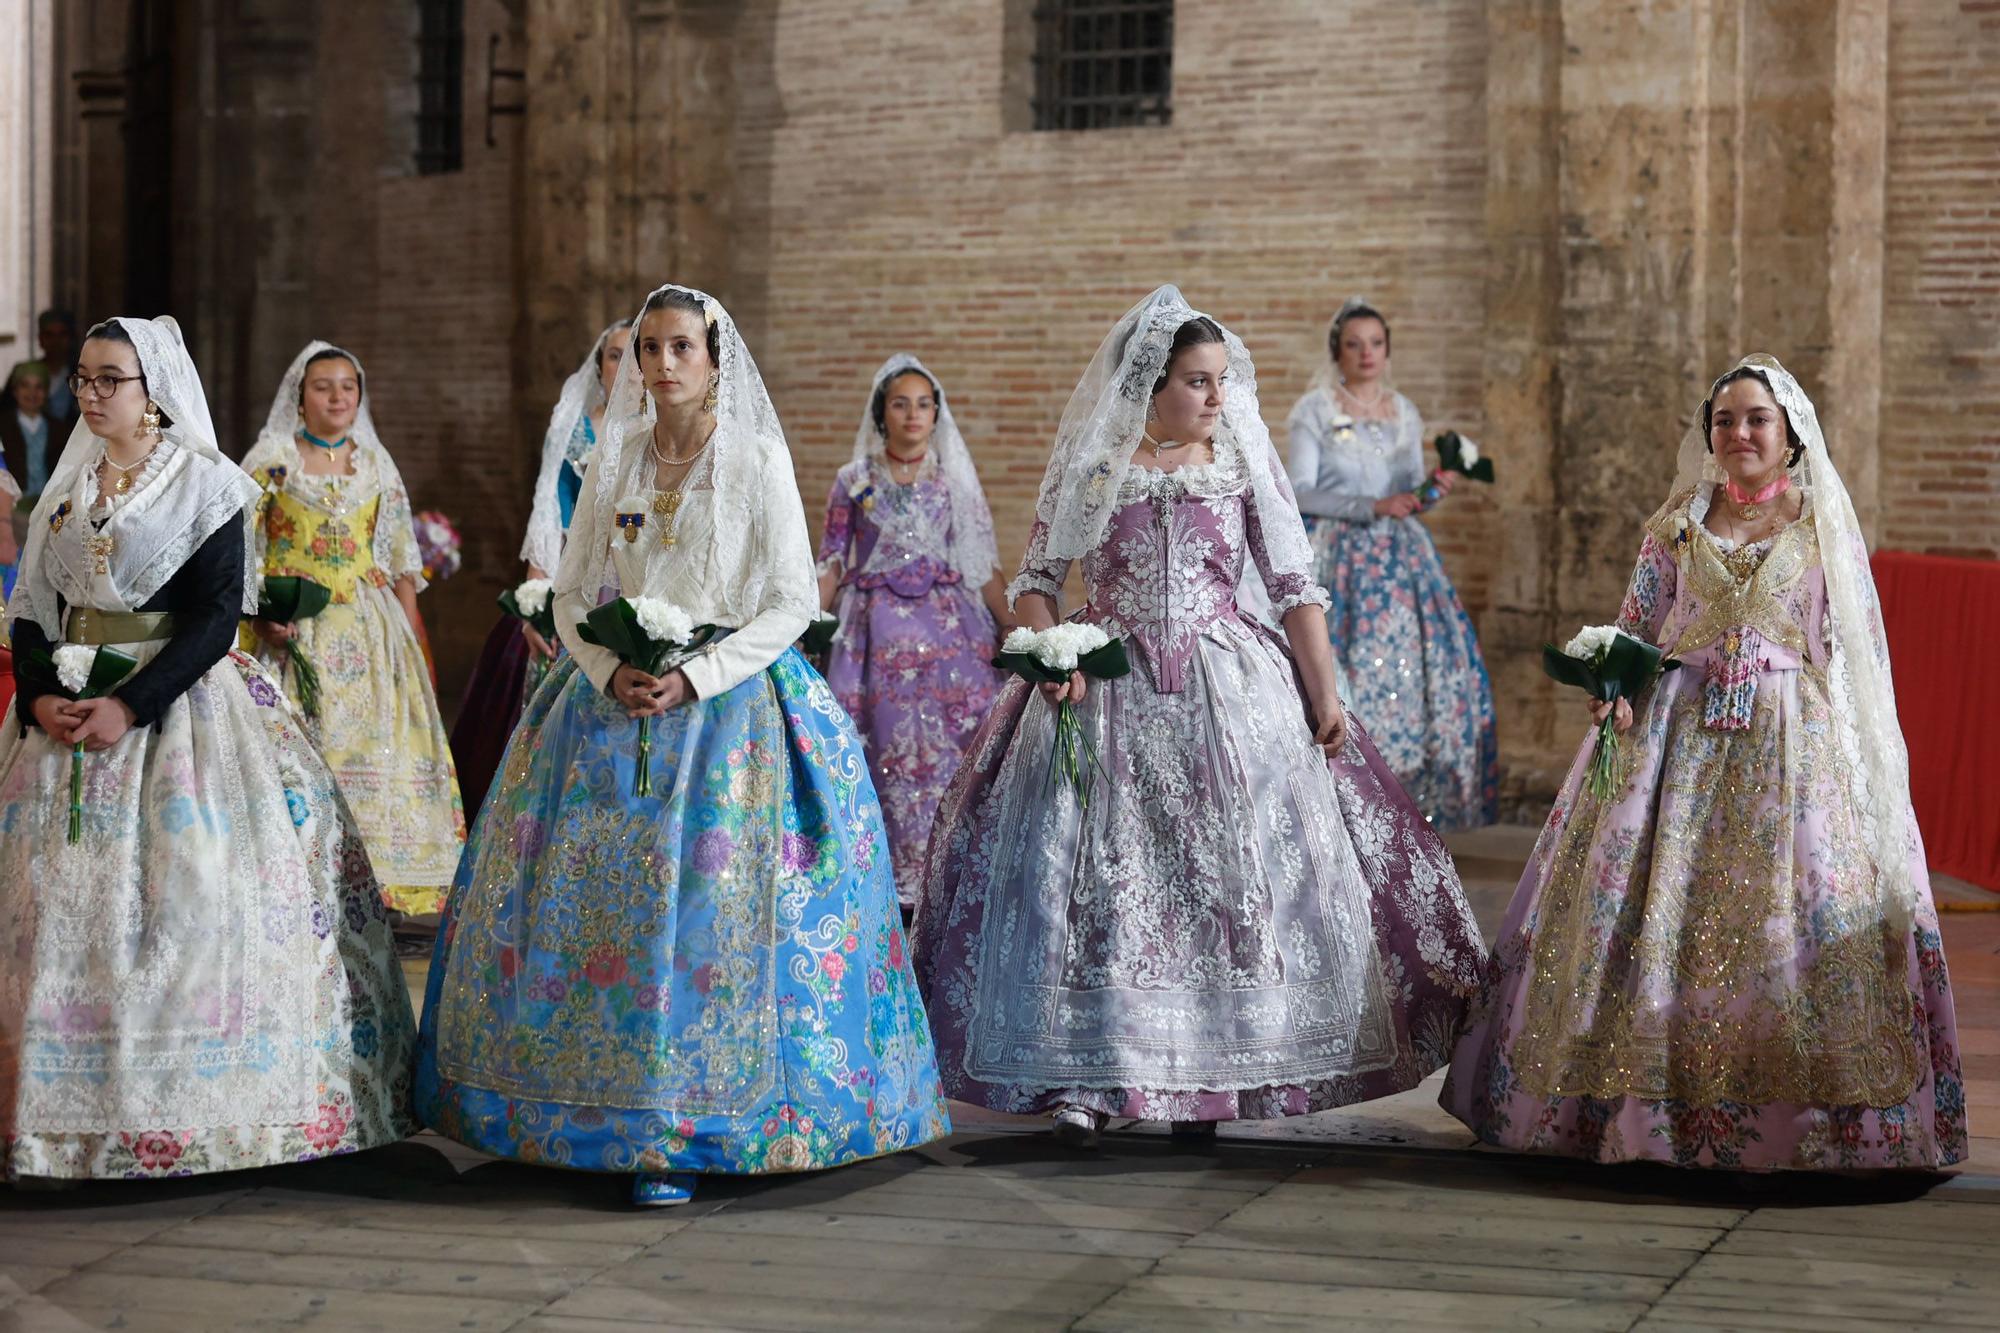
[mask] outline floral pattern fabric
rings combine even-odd
[[[396,1141],[409,1133],[414,1021],[369,856],[332,775],[268,675],[249,657],[232,651],[150,726],[87,758],[83,840],[69,845],[66,830],[71,754],[34,727],[22,733],[10,712],[0,730],[0,956],[12,960],[0,973],[0,1161],[6,1175],[75,1178],[185,1175],[307,1160]]]
[[[416,1078],[419,1112],[439,1132],[495,1155],[585,1170],[747,1174],[815,1169],[914,1147],[949,1132],[928,1027],[908,964],[880,816],[859,743],[828,687],[793,649],[768,668],[719,696],[691,701],[652,721],[653,796],[632,796],[637,726],[566,657],[531,698],[461,867],[431,969]]]
[[[935,810],[968,742],[997,694],[1002,677],[989,663],[996,646],[996,626],[978,591],[944,560],[919,554],[888,570],[873,558],[883,538],[882,519],[893,509],[898,528],[923,527],[928,537],[919,547],[949,551],[952,507],[949,487],[935,475],[905,487],[896,485],[866,458],[843,467],[833,484],[820,551],[821,569],[839,567],[844,575],[835,610],[839,623],[829,654],[827,680],[862,737],[884,813],[900,898],[908,904],[917,901]]]
[[[1699,497],[1685,497],[1646,539],[1618,621],[1623,630],[1664,646],[1684,662],[1637,702],[1618,791],[1601,801],[1584,784],[1596,733],[1583,744],[1507,913],[1478,1003],[1455,1052],[1442,1102],[1490,1144],[1608,1161],[1639,1160],[1727,1168],[1940,1167],[1966,1154],[1965,1104],[1952,997],[1915,818],[1909,815],[1905,872],[1924,889],[1912,920],[1877,898],[1843,769],[1825,623],[1825,581],[1811,522],[1794,522],[1770,542],[1739,550],[1705,531]],[[1748,633],[1758,640],[1745,726],[1734,697],[1718,710],[1710,695]]]
[[[383,498],[351,478],[296,475],[274,465],[255,476],[265,489],[258,515],[263,574],[308,577],[329,587],[333,600],[322,613],[297,624],[297,641],[321,676],[320,711],[314,733],[363,831],[389,906],[403,912],[438,912],[465,841],[465,824],[454,763],[422,648],[391,587],[392,577],[375,562],[374,530]],[[287,654],[260,643],[258,652],[297,700],[296,678]]]
[[[1055,713],[1025,681],[1009,681],[941,804],[917,926],[916,954],[949,1095],[1006,1111],[1032,1111],[1072,1102],[1131,1117],[1210,1119],[1296,1115],[1409,1088],[1442,1062],[1466,999],[1477,982],[1482,946],[1447,853],[1388,773],[1361,728],[1335,763],[1315,747],[1284,647],[1236,613],[1235,590],[1249,560],[1279,608],[1323,598],[1305,570],[1275,567],[1265,553],[1264,521],[1298,523],[1297,514],[1259,515],[1240,459],[1166,472],[1132,468],[1102,544],[1084,561],[1090,600],[1079,616],[1128,642],[1136,667],[1126,678],[1093,682],[1077,713],[1103,764],[1088,809],[1046,779]],[[1066,569],[1043,558],[1039,524],[1015,588],[1060,588]]]

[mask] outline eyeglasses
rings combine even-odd
[[[73,395],[81,397],[87,387],[91,389],[95,397],[101,400],[110,398],[123,383],[143,379],[142,375],[120,376],[104,373],[93,376],[85,376],[79,373],[72,373],[66,381]]]

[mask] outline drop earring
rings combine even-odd
[[[704,400],[704,410],[710,413],[715,412],[718,402],[719,380],[719,372],[712,372]]]
[[[157,436],[160,432],[162,414],[156,403],[149,399],[145,410],[142,416],[141,435],[152,435]]]

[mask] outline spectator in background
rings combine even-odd
[[[78,415],[78,403],[67,382],[76,367],[76,324],[70,312],[59,308],[42,311],[37,320],[37,339],[42,352],[42,364],[47,368],[49,379],[48,412],[54,421],[73,423]],[[55,440],[58,451],[67,441],[66,427]]]
[[[36,494],[43,488],[54,459],[66,445],[75,416],[60,417],[49,407],[52,394],[51,376],[43,364],[32,360],[17,363],[7,376],[4,397],[0,397],[0,450],[4,450],[4,466],[21,493]]]

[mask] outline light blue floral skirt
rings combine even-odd
[[[793,649],[766,671],[714,698],[690,702],[651,722],[651,796],[633,796],[638,725],[563,658],[530,700],[461,862],[439,936],[422,1019],[417,1076],[418,1114],[441,1133],[493,1155],[583,1170],[744,1174],[817,1169],[915,1147],[950,1132],[929,1030],[908,961],[881,814],[858,737],[823,680]]]
[[[1368,730],[1385,762],[1432,825],[1443,831],[1491,825],[1498,818],[1497,739],[1493,693],[1474,627],[1448,576],[1430,534],[1417,517],[1360,522],[1311,517],[1305,520],[1316,557],[1315,576],[1332,598],[1326,618],[1347,704]]]

